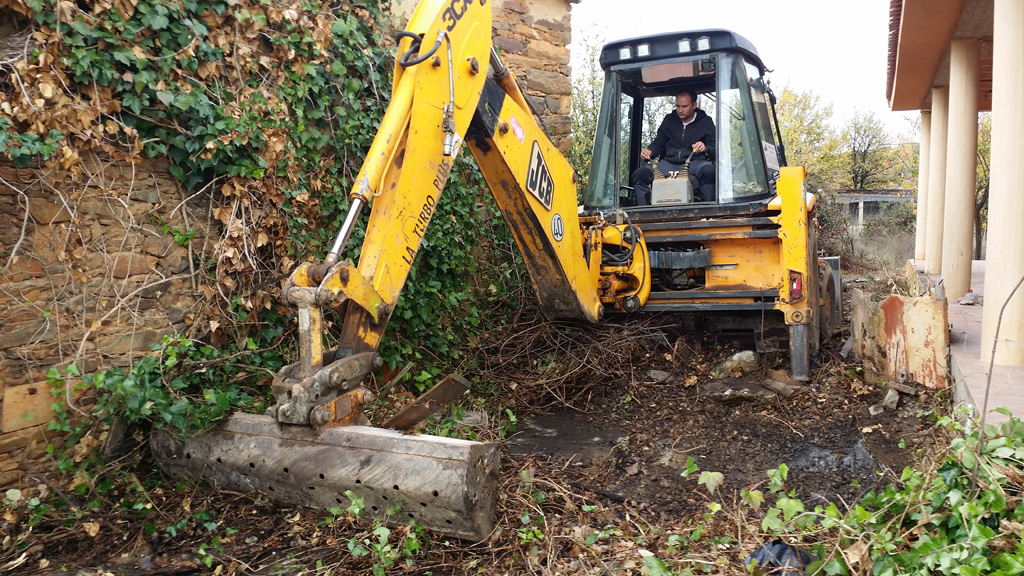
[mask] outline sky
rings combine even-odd
[[[767,68],[775,71],[768,76],[775,93],[787,86],[797,91],[813,91],[825,103],[832,103],[834,121],[839,128],[857,111],[873,112],[886,126],[893,137],[913,134],[911,120],[919,117],[917,112],[890,112],[886,98],[889,0],[858,0],[853,2],[836,0],[719,0],[712,2],[689,2],[685,0],[583,0],[572,6],[572,67],[578,69],[584,51],[574,48],[590,36],[597,45],[610,41],[656,33],[711,28],[724,28],[740,34],[753,43]]]

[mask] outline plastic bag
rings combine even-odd
[[[748,573],[754,573],[755,568],[766,574],[779,574],[806,575],[806,566],[819,559],[813,554],[800,548],[788,545],[778,539],[763,545],[745,559],[744,563],[747,568]]]

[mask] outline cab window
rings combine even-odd
[[[718,87],[719,95],[716,117],[719,137],[718,146],[718,180],[719,198],[724,202],[745,201],[769,192],[763,155],[762,141],[760,137],[744,61],[739,56],[731,55],[723,59],[725,64],[719,69]]]

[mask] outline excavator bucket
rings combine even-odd
[[[268,416],[236,414],[217,428],[180,443],[165,433],[155,431],[151,440],[151,449],[165,471],[176,477],[206,478],[218,487],[241,492],[261,491],[277,502],[329,509],[333,507],[348,508],[351,499],[361,500],[366,513],[396,523],[415,522],[430,529],[474,541],[486,539],[494,526],[499,457],[498,445],[425,435],[404,435],[396,431],[363,426],[332,427],[317,429],[305,426],[283,425]]]

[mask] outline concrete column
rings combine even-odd
[[[973,247],[973,219],[975,199],[978,128],[978,106],[980,43],[972,39],[959,39],[952,42],[951,52],[947,152],[942,258],[942,274],[947,296],[950,300],[959,299],[971,289],[971,267]]]
[[[1009,299],[1010,293],[1024,275],[1024,196],[1020,191],[1024,182],[1024,98],[1020,98],[1024,90],[1024,3],[1019,0],[994,0],[992,140],[988,231],[982,333],[981,360],[988,362],[994,341],[998,338],[995,363],[1009,365],[1024,365],[1024,285]],[[998,337],[995,331],[1004,304]]]
[[[922,262],[926,256],[926,240],[928,175],[930,164],[931,111],[921,110],[921,130],[919,150],[919,171],[918,182],[915,246],[914,259]]]
[[[945,170],[947,150],[948,105],[949,91],[948,87],[937,87],[932,89],[931,155],[928,178],[928,205],[926,233],[926,262],[925,271],[930,274],[940,274],[942,267],[942,245],[945,196]]]

